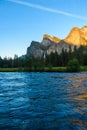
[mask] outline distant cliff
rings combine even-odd
[[[38,57],[42,58],[40,57],[45,57],[47,53],[48,55],[52,52],[55,53],[56,51],[59,55],[62,51],[62,50],[67,51],[69,51],[70,46],[72,51],[73,51],[75,45],[76,47],[77,45],[77,49],[80,45],[87,45],[87,26],[84,26],[84,27],[80,29],[80,28],[75,27],[71,30],[69,34],[65,39],[61,40],[61,39],[54,36],[51,36],[47,34],[44,35],[42,41],[40,42],[32,41],[30,47],[27,48],[27,56],[30,57],[31,57],[31,56],[36,58]]]
[[[87,45],[87,26],[84,26],[84,27],[80,29],[80,28],[75,27],[71,30],[69,34],[64,40],[65,42],[76,45],[76,46],[83,45]]]

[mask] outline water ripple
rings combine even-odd
[[[25,73],[12,72],[8,73],[0,73],[0,130],[86,130],[87,128],[87,72],[77,73],[45,73],[47,72],[41,73],[33,73],[35,72],[29,73]]]

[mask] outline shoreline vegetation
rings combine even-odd
[[[37,68],[38,69],[34,68],[31,69],[22,67],[20,68],[0,68],[0,72],[71,72],[67,70],[67,67],[51,67]],[[80,66],[80,68],[79,72],[86,71],[87,71],[87,66]]]
[[[0,56],[0,72],[76,72],[87,71],[87,46],[80,46],[78,49],[75,45],[73,52],[70,45],[68,52],[65,50],[63,48],[61,54],[58,54],[56,51],[55,53],[51,52],[51,54],[47,55],[46,53],[45,57],[34,57],[34,55],[32,55],[29,57],[26,55],[21,57],[17,57],[19,56],[15,54],[14,57],[15,58],[6,57],[2,59]]]

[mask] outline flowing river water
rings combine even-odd
[[[47,72],[42,73],[36,72],[37,73],[32,72],[28,73],[29,72],[19,72],[21,73],[15,72],[9,72],[11,73],[3,72],[5,73],[0,73],[0,130],[87,130],[87,72],[75,73],[45,73]]]

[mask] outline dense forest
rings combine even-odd
[[[6,57],[2,59],[0,56],[0,68],[15,68],[22,67],[29,68],[30,71],[32,68],[37,69],[37,68],[41,69],[45,67],[54,67],[63,66],[67,66],[68,62],[72,59],[74,59],[74,58],[78,60],[79,64],[82,66],[86,66],[87,64],[87,47],[81,46],[77,49],[75,45],[73,53],[70,46],[69,48],[69,52],[65,51],[62,48],[62,52],[63,53],[59,54],[55,52],[56,53],[51,53],[50,55],[46,55],[46,57],[45,58],[41,57],[43,58],[39,58],[35,59],[34,57],[26,57],[24,58],[18,57],[16,54],[12,60],[12,58],[8,58]]]

